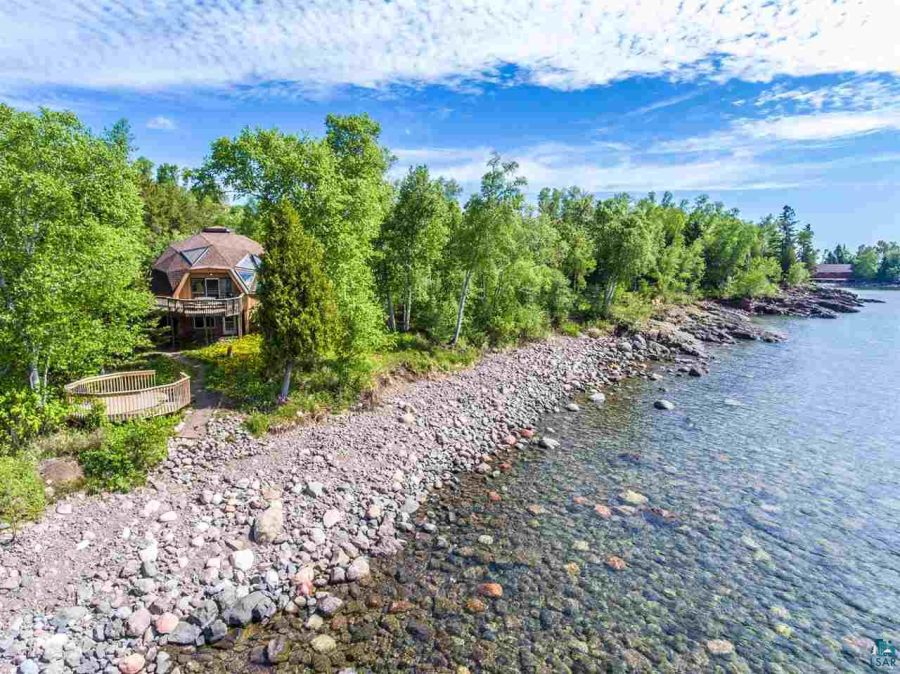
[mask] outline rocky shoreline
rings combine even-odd
[[[195,442],[172,441],[169,458],[144,488],[128,495],[72,496],[0,550],[0,674],[16,672],[180,672],[165,646],[194,647],[223,640],[230,628],[267,620],[277,611],[307,615],[313,620],[329,620],[340,610],[341,600],[327,589],[332,585],[363,582],[369,575],[369,558],[394,553],[402,547],[400,533],[435,526],[417,512],[429,493],[453,483],[459,470],[492,473],[501,470],[501,456],[529,443],[553,444],[552,437],[535,437],[533,426],[542,414],[561,406],[577,410],[576,396],[602,396],[603,389],[627,377],[654,377],[648,362],[667,361],[684,374],[703,376],[710,360],[706,345],[748,340],[780,341],[781,336],[761,329],[747,318],[752,313],[827,317],[858,310],[863,303],[845,290],[819,289],[733,307],[710,302],[668,309],[637,335],[556,338],[487,357],[470,370],[445,378],[411,383],[375,409],[336,416],[324,424],[258,440],[247,435],[233,416],[212,419],[207,437]]]

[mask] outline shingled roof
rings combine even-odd
[[[156,295],[172,295],[185,275],[190,271],[215,270],[219,271],[232,270],[244,287],[244,291],[251,294],[255,293],[256,285],[256,273],[263,250],[257,242],[247,237],[235,233],[224,227],[207,227],[199,233],[184,240],[172,243],[152,265],[151,290]]]

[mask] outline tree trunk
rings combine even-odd
[[[409,332],[410,328],[411,316],[412,292],[412,285],[408,283],[406,300],[404,308],[403,327],[403,332]]]
[[[393,300],[392,294],[389,289],[387,294],[388,312],[388,327],[391,332],[396,331],[396,321],[394,305]]]
[[[282,385],[279,397],[279,402],[283,403],[287,401],[289,393],[293,366],[294,364],[293,360],[289,360],[286,364]]]
[[[452,337],[451,345],[455,346],[457,343],[460,336],[464,312],[465,304],[472,272],[467,270],[464,280],[462,291],[460,296],[456,326],[453,338]]]
[[[607,283],[604,293],[602,309],[602,314],[604,317],[608,316],[609,310],[614,296],[617,283],[616,279],[610,279]]]

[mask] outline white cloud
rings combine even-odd
[[[0,83],[22,88],[58,85],[145,90],[186,86],[221,88],[264,85],[290,92],[317,92],[344,85],[381,89],[396,85],[472,86],[504,76],[506,66],[516,66],[516,80],[569,91],[638,75],[766,81],[778,75],[801,76],[839,72],[900,74],[900,50],[893,48],[895,27],[900,19],[900,4],[887,0],[554,0],[399,0],[392,2],[357,0],[285,0],[277,3],[254,0],[214,0],[202,3],[179,0],[48,0],[41,2],[10,0],[0,5]]]
[[[176,129],[176,124],[172,119],[165,116],[160,115],[149,119],[146,125],[148,129],[159,130],[172,130]]]
[[[749,156],[710,160],[692,160],[674,155],[668,156],[643,157],[634,148],[609,146],[604,144],[590,145],[540,144],[503,152],[503,159],[519,162],[519,173],[528,179],[530,191],[535,192],[545,186],[561,188],[576,185],[593,192],[644,192],[652,190],[663,191],[750,190],[794,187],[809,181],[810,177],[793,166],[773,166]],[[434,174],[456,180],[468,190],[476,189],[493,149],[486,147],[468,148],[420,148],[395,150],[398,162],[393,174],[399,178],[411,164],[427,163]]]
[[[827,141],[883,131],[900,129],[900,110],[882,110],[867,112],[837,112],[787,116],[743,122],[738,125],[739,132],[753,138],[770,139],[790,141]]]
[[[894,106],[900,103],[900,81],[894,79],[888,80],[882,79],[860,78],[847,81],[842,81],[819,87],[790,87],[780,84],[762,93],[755,101],[755,106],[768,108],[785,104],[793,104],[801,109],[818,111],[836,108],[858,110],[875,109]]]

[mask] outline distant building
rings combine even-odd
[[[231,335],[241,336],[250,329],[251,310],[256,302],[257,273],[263,249],[257,242],[223,227],[208,227],[190,238],[171,244],[156,261],[152,267],[151,288],[156,298],[157,307],[168,315],[173,334],[173,341],[177,337],[195,337],[215,338]]]
[[[852,264],[818,264],[813,276],[813,280],[830,281],[848,281],[853,278]]]

